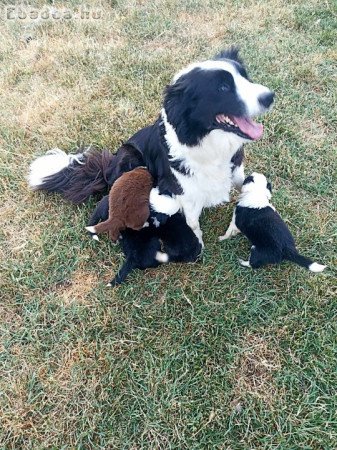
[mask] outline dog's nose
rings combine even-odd
[[[274,100],[275,94],[274,92],[269,92],[269,93],[259,96],[258,99],[259,103],[266,108],[269,108],[272,104]]]

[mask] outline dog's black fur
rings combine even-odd
[[[194,233],[187,224],[184,217],[181,213],[177,213],[170,217],[167,216],[162,222],[161,226],[157,227],[149,219],[149,226],[138,231],[127,229],[121,232],[120,244],[126,259],[119,271],[109,284],[113,286],[120,284],[125,281],[128,274],[135,269],[145,269],[158,267],[161,263],[156,258],[157,252],[167,253],[168,262],[195,262],[200,254],[202,247]],[[89,221],[90,226],[96,225],[99,221],[106,220],[109,214],[109,199],[106,195],[100,201],[94,211]]]

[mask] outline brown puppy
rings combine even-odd
[[[153,180],[151,175],[145,167],[139,167],[125,173],[116,180],[111,189],[109,195],[109,219],[94,226],[86,227],[87,231],[96,234],[109,231],[109,235],[112,241],[117,241],[120,235],[120,232],[128,228],[135,230],[139,230],[143,228],[150,215],[150,211],[149,200],[150,192],[153,186]]]

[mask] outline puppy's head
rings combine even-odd
[[[247,194],[253,194],[258,195],[262,197],[266,197],[269,201],[271,199],[272,191],[272,186],[270,182],[266,179],[265,175],[260,173],[254,172],[245,178],[242,188],[241,193],[242,197]]]

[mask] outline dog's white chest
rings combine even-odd
[[[230,164],[224,164],[222,165],[213,164],[208,166],[200,166],[197,171],[189,175],[183,175],[173,169],[175,175],[183,190],[183,195],[180,197],[184,197],[188,200],[202,205],[202,207],[207,207],[214,206],[223,202],[229,202],[229,194],[231,187],[231,173]]]
[[[198,146],[192,147],[183,146],[180,144],[171,148],[170,155],[177,159],[183,160],[188,173],[185,175],[176,170],[172,170],[184,192],[181,198],[181,203],[191,202],[204,207],[214,206],[230,200],[229,196],[232,184],[231,159],[242,143],[235,135],[224,133],[220,130],[213,130]]]

